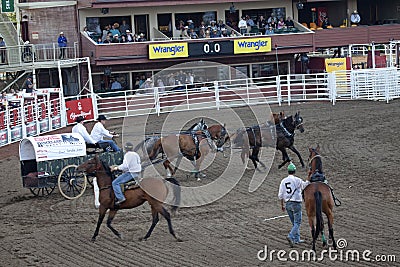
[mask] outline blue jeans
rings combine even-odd
[[[101,140],[97,142],[100,144],[106,144],[110,145],[113,150],[114,151],[116,152],[121,150],[115,143],[113,140]]]
[[[286,202],[286,210],[288,214],[293,226],[288,236],[290,238],[295,242],[299,242],[300,240],[300,227],[302,219],[302,203],[300,202],[294,202],[288,201],[290,202]]]
[[[129,181],[138,177],[139,175],[139,173],[134,173],[126,172],[117,177],[114,181],[113,179],[112,185],[116,198],[119,200],[125,199],[125,198],[120,185],[125,183]]]

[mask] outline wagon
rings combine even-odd
[[[29,189],[34,196],[47,196],[51,194],[57,186],[61,195],[67,199],[74,199],[78,198],[84,193],[88,183],[91,183],[91,174],[86,175],[80,172],[75,171],[78,165],[93,157],[94,153],[88,153],[85,142],[81,135],[74,133],[68,133],[64,134],[60,134],[30,137],[21,140],[19,148],[21,172],[23,187]],[[105,152],[97,153],[99,158],[111,165],[118,165],[122,163],[123,157],[123,151],[117,152]]]

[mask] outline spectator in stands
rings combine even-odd
[[[188,25],[187,25],[190,32],[190,29],[193,29],[194,31],[195,26],[193,22],[194,21],[190,19],[187,21]]]
[[[63,32],[60,32],[60,34],[58,38],[58,45],[60,49],[60,52],[59,59],[65,59],[66,57],[66,53],[65,53],[67,45],[67,38],[65,37]]]
[[[322,23],[322,27],[323,29],[327,29],[329,26],[329,28],[332,27],[329,21],[328,17],[325,17]]]
[[[359,25],[360,21],[361,21],[361,18],[357,11],[358,10],[354,10],[350,17],[351,24],[354,25]]]
[[[120,82],[116,79],[114,79],[111,84],[111,90],[121,90],[122,88],[122,86]]]
[[[247,23],[245,19],[245,16],[242,16],[241,20],[239,22],[238,26],[240,30],[240,32],[243,36],[246,32],[247,34]]]
[[[216,21],[215,20],[211,20],[210,23],[210,32],[212,32],[217,29]]]
[[[144,33],[142,33],[139,35],[138,42],[144,42],[148,40],[146,39]]]
[[[116,34],[112,37],[114,38],[110,41],[113,43],[120,43],[119,35],[117,34]]]
[[[252,27],[256,25],[255,24],[252,18],[248,15],[246,15],[246,22],[248,27]]]
[[[196,32],[195,32],[193,28],[190,28],[192,29],[188,29],[190,30],[189,35],[191,39],[198,39],[199,38]]]
[[[156,87],[157,87],[159,93],[162,94],[165,92],[165,86],[163,81],[160,77],[159,79],[157,79]]]
[[[268,22],[268,28],[271,27],[275,30],[277,27],[277,25],[273,19],[269,24]]]
[[[277,29],[282,29],[286,28],[286,25],[284,21],[283,17],[281,17],[278,22],[277,25]]]
[[[112,38],[111,40],[110,36],[107,35],[105,40],[102,42],[106,44],[111,44],[112,42]]]
[[[4,64],[7,62],[6,57],[7,57],[6,44],[2,36],[0,36],[0,53],[1,63]]]
[[[119,28],[120,33],[122,34],[126,33],[127,30],[131,30],[131,26],[128,24],[127,24],[126,20],[122,20],[122,23]]]
[[[274,34],[274,29],[270,26],[268,27],[267,28],[265,32],[266,35],[269,35]]]
[[[77,116],[75,120],[77,124],[72,128],[72,133],[79,133],[84,139],[86,143],[90,144],[94,144],[96,143],[92,137],[91,137],[86,128],[84,125],[84,122],[85,120],[83,116]]]
[[[205,27],[203,26],[199,29],[199,33],[198,37],[201,38],[205,38],[206,36],[205,31]]]
[[[220,34],[218,30],[217,29],[213,29],[211,33],[210,34],[211,39],[212,38],[216,38],[220,37]]]
[[[184,39],[189,39],[190,37],[188,33],[188,26],[184,26],[182,30],[181,31],[180,37],[182,37]]]
[[[219,19],[219,20],[216,26],[217,26],[217,29],[220,33],[224,27],[225,28],[226,28],[225,24],[224,24],[222,19]]]
[[[285,22],[285,23],[288,28],[292,28],[295,27],[294,22],[290,16],[288,16],[286,21]]]
[[[119,151],[121,150],[113,140],[108,140],[103,138],[105,137],[109,138],[118,137],[119,135],[114,132],[113,132],[106,130],[105,125],[107,118],[103,115],[99,115],[97,119],[98,122],[95,124],[90,134],[93,140],[97,143],[101,145],[101,144],[105,144],[109,145],[112,149],[114,151]]]
[[[229,36],[228,32],[226,28],[222,28],[221,31],[221,37],[229,37]]]
[[[96,42],[98,44],[103,44],[103,42],[101,37],[99,37]]]
[[[258,20],[257,23],[259,30],[262,31],[263,35],[265,32],[267,23],[264,17],[261,15]]]
[[[24,89],[26,93],[33,93],[34,89],[33,80],[32,76],[28,76],[26,80],[24,85]]]
[[[101,37],[103,42],[105,41],[108,34],[110,30],[110,25],[106,25],[103,31],[102,32],[102,37]]]
[[[127,42],[134,42],[136,41],[134,36],[132,34],[130,30],[126,30],[126,36]]]
[[[94,35],[94,32],[91,32],[89,31],[87,26],[85,26],[83,30],[83,32],[86,36],[90,37],[93,33]]]
[[[274,13],[271,13],[271,16],[268,18],[267,23],[271,24],[273,22],[276,24],[278,22],[276,17]]]
[[[112,28],[108,31],[113,35],[111,36],[115,36],[117,33],[120,37],[121,33],[119,30],[119,25],[118,23],[114,23],[111,27]]]

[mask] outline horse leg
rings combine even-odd
[[[173,174],[175,174],[178,168],[183,157],[182,153],[181,155],[180,153],[178,157],[177,156],[176,166],[174,167]]]
[[[167,175],[168,178],[173,177],[171,176],[175,173],[174,172],[171,166],[169,165],[171,165],[169,160],[167,158],[163,163],[163,165],[166,171]]]
[[[92,235],[92,239],[93,243],[95,241],[97,236],[98,236],[99,230],[105,216],[107,209],[106,209],[101,206],[100,205],[99,215],[97,223],[96,229],[93,236]]]
[[[159,220],[159,218],[158,211],[152,206],[151,205],[152,217],[152,224],[149,229],[144,238],[140,238],[139,240],[144,240],[146,241],[150,236],[152,232],[157,224]]]
[[[293,146],[289,146],[289,149],[293,151],[298,157],[303,168],[305,167],[303,160],[298,150],[292,145]]]
[[[333,248],[336,250],[337,248],[336,243],[334,238],[333,229],[333,214],[331,210],[330,209],[327,213],[328,221],[329,237],[332,241]]]
[[[111,226],[112,221],[115,216],[117,212],[117,210],[110,210],[109,215],[107,221],[107,226],[114,234],[120,238],[121,238],[121,236],[119,232]]]
[[[170,233],[178,242],[182,241],[181,239],[177,238],[174,231],[172,226],[170,213],[163,207],[162,206],[162,211],[160,212],[161,214],[166,220],[168,224],[168,228]]]
[[[279,148],[279,149],[281,152],[283,156],[283,161],[278,167],[278,169],[282,168],[285,164],[291,161],[291,160],[286,151],[285,148]]]

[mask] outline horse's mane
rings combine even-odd
[[[316,150],[314,148],[313,151],[315,154],[314,159],[316,162],[316,170],[318,170],[318,172],[323,173],[322,165],[322,161],[318,152],[314,151]]]
[[[111,170],[107,162],[103,161],[104,160],[99,159],[101,164],[102,164],[102,166],[107,175],[110,175],[108,176],[113,177]]]

